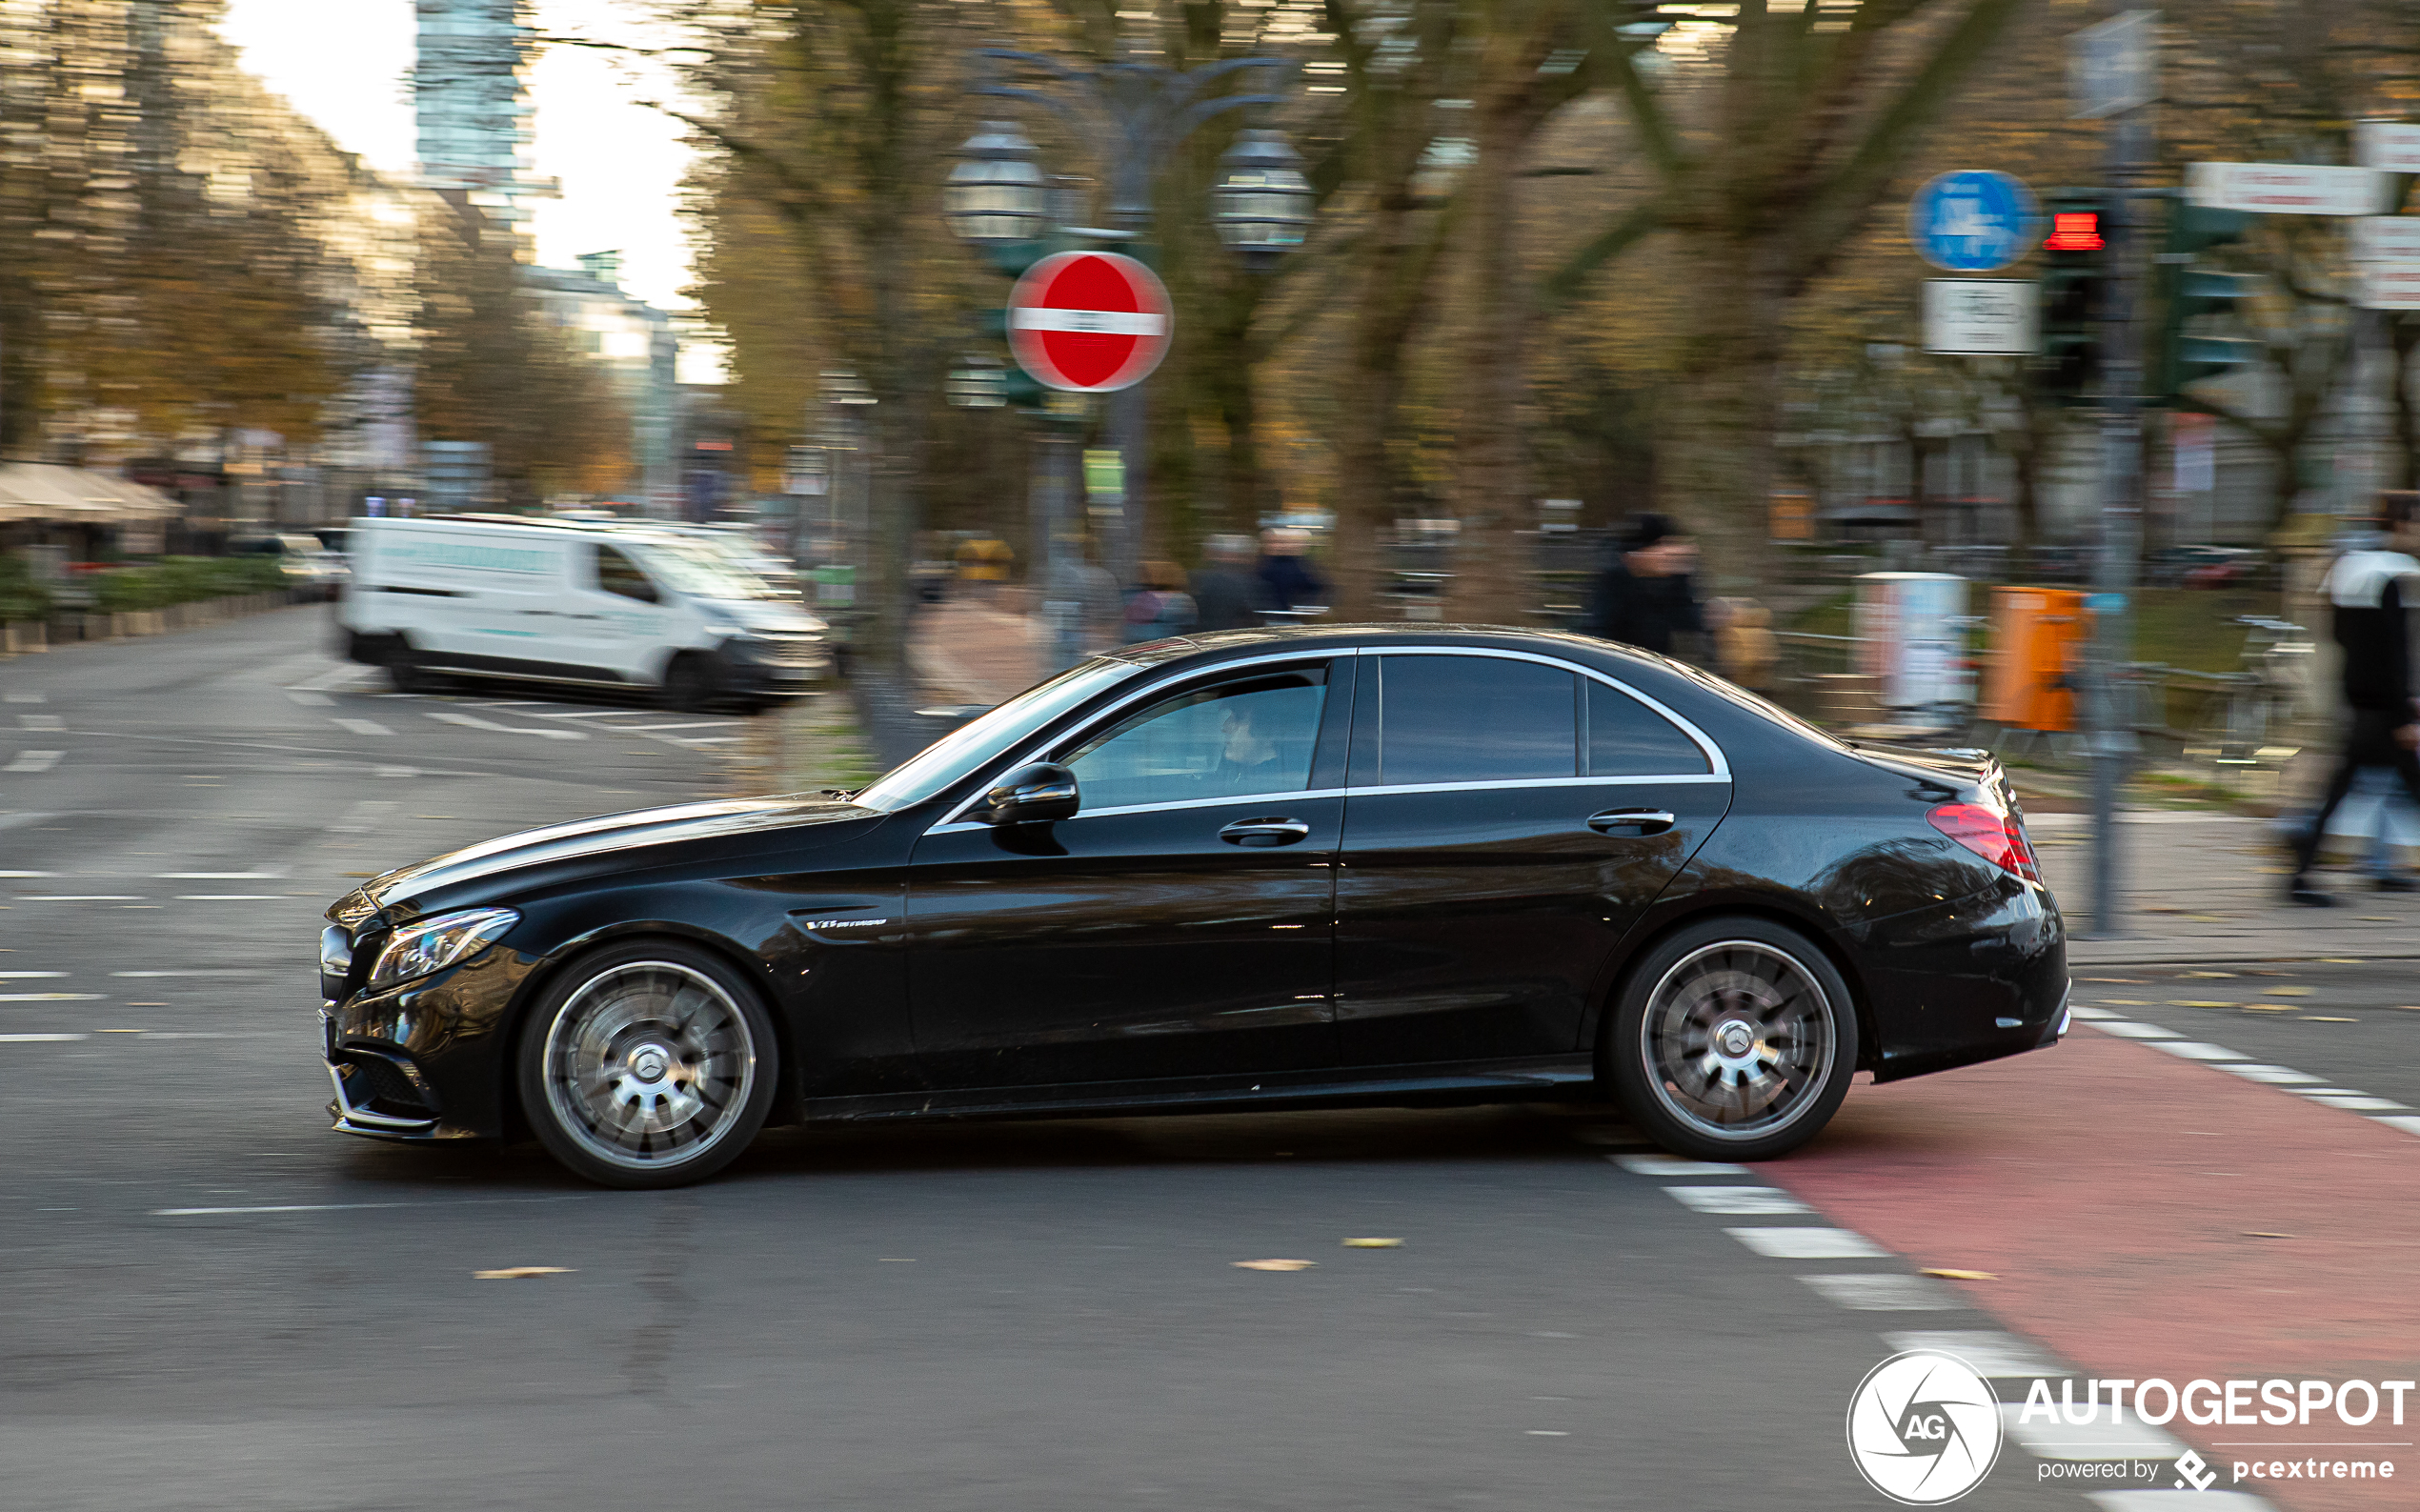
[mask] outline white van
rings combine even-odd
[[[348,540],[353,575],[337,611],[351,659],[386,668],[399,691],[422,691],[447,672],[571,684],[657,689],[678,708],[699,708],[721,699],[756,709],[800,693],[832,672],[823,622],[721,554],[641,527],[564,520],[353,519]]]

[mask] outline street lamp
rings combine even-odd
[[[1007,248],[1040,237],[1048,215],[1049,188],[1036,158],[1036,147],[1012,121],[988,121],[958,150],[959,160],[950,172],[944,192],[944,214],[955,233],[985,251]]]
[[[1221,176],[1211,191],[1214,224],[1222,243],[1241,253],[1250,267],[1266,268],[1284,252],[1301,245],[1313,217],[1316,194],[1300,169],[1301,158],[1280,131],[1247,128],[1220,158]]]

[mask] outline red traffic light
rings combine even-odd
[[[2098,230],[2098,212],[2054,212],[2052,232],[2043,244],[2047,251],[2072,252],[2103,250],[2105,242]]]

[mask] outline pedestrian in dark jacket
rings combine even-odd
[[[2420,596],[2420,492],[2388,492],[2380,494],[2376,527],[2386,534],[2385,546],[2349,551],[2331,568],[2322,588],[2331,606],[2332,633],[2343,652],[2342,688],[2350,712],[2339,765],[2309,829],[2296,836],[2289,897],[2309,906],[2329,906],[2335,899],[2313,886],[2307,876],[2330,817],[2363,768],[2391,768],[2415,802],[2420,802],[2420,701],[2415,701],[2409,615]]]
[[[1327,603],[1327,584],[1318,576],[1301,554],[1308,538],[1303,532],[1275,528],[1263,534],[1263,556],[1258,574],[1268,601],[1262,608],[1289,611]]]
[[[1689,574],[1695,559],[1695,545],[1664,515],[1649,513],[1633,516],[1618,540],[1618,545],[1596,581],[1584,629],[1592,635],[1668,655],[1672,651],[1676,632],[1703,632],[1704,624]]]
[[[1199,630],[1206,632],[1258,627],[1261,621],[1256,610],[1268,602],[1266,590],[1253,571],[1254,544],[1248,535],[1217,535],[1205,542],[1205,564],[1192,575],[1192,594],[1197,605]]]

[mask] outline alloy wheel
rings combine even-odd
[[[1815,975],[1791,954],[1766,942],[1733,938],[1701,947],[1671,966],[1655,987],[1640,1023],[1640,1049],[1651,1089],[1665,1111],[1688,1128],[1712,1139],[1742,1142],[1764,1139],[1790,1126],[1815,1107],[1838,1052],[1831,1003]]]
[[[624,1170],[655,1171],[695,1162],[722,1142],[743,1119],[757,1075],[757,1053],[745,1016],[724,988],[692,968],[665,960],[644,960],[614,966],[582,984],[565,1003],[548,1031],[542,1060],[545,1093],[557,1125],[590,1156]]]

